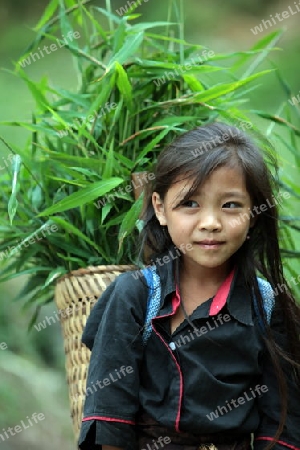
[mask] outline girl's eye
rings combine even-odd
[[[222,206],[222,208],[226,208],[231,209],[243,207],[242,206],[240,203],[234,202],[228,202],[226,203]]]
[[[181,204],[181,206],[190,208],[194,208],[199,206],[197,202],[193,200],[189,200],[185,201],[185,202]]]

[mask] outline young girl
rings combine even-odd
[[[83,334],[83,341],[92,351],[87,383],[93,390],[86,397],[79,445],[80,449],[173,450],[250,450],[251,437],[253,449],[300,450],[300,356],[299,335],[300,311],[293,298],[283,275],[279,249],[277,199],[272,193],[273,179],[256,145],[237,128],[219,122],[197,128],[180,136],[161,153],[157,164],[155,181],[144,216],[145,225],[142,234],[142,253],[152,256],[145,261],[155,266],[160,285],[160,307],[151,323],[151,333],[145,345],[143,337],[149,290],[144,276],[136,271],[120,275],[108,288],[94,307]],[[257,275],[261,275],[273,293],[267,299],[260,289]]]

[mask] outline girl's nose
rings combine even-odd
[[[199,218],[198,226],[199,230],[216,231],[220,231],[222,227],[218,212],[206,211],[202,211]]]

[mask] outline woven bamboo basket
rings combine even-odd
[[[104,265],[75,270],[62,277],[57,281],[55,289],[55,302],[59,311],[60,318],[64,341],[64,346],[66,358],[66,369],[69,394],[71,415],[75,437],[75,441],[77,442],[79,434],[83,410],[87,373],[90,357],[90,350],[81,343],[82,333],[88,317],[94,305],[99,297],[113,280],[121,273],[135,269],[135,266],[125,265]]]

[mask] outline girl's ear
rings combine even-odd
[[[253,216],[255,217],[251,217],[250,221],[250,225],[249,228],[253,228],[257,221],[258,217],[259,216]]]
[[[152,203],[154,210],[156,216],[161,226],[163,226],[167,225],[167,222],[165,214],[164,205],[163,201],[160,197],[160,196],[157,192],[153,192],[152,197]]]

